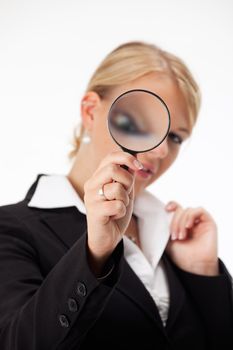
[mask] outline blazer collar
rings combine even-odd
[[[121,293],[122,293],[138,306],[141,310],[150,320],[156,324],[164,335],[166,336],[164,327],[156,305],[153,299],[150,294],[145,287],[142,282],[134,272],[130,266],[124,258],[122,267],[122,271],[123,271],[118,284],[117,283],[116,290]],[[134,287],[132,290],[132,285]]]
[[[179,315],[185,300],[185,291],[178,277],[175,272],[172,261],[170,259],[167,255],[168,254],[164,253],[163,258],[167,274],[169,284],[170,294],[170,304],[167,323],[166,324],[166,329],[169,331],[173,326],[175,321]]]
[[[36,181],[32,184],[27,193],[24,200],[26,201],[28,207],[29,207],[33,210],[44,209],[39,211],[39,215],[40,219],[46,226],[50,228],[57,237],[63,244],[67,249],[71,248],[72,246],[86,231],[87,226],[86,221],[86,215],[79,211],[76,206],[71,203],[69,206],[63,207],[57,207],[49,208],[45,206],[45,208],[38,208],[37,206],[29,205],[38,187],[38,184],[41,178],[49,176],[45,174],[39,174],[36,179]]]
[[[180,282],[173,269],[172,264],[169,258],[164,253],[163,258],[168,276],[169,285],[170,293],[170,304],[167,323],[165,328],[163,325],[158,310],[154,301],[149,293],[141,281],[133,271],[127,262],[124,259],[123,272],[119,282],[116,288],[118,291],[124,294],[136,304],[152,321],[156,323],[165,337],[170,330],[173,326],[176,320],[180,313],[185,300],[185,292],[184,288]],[[131,285],[138,286],[133,289]]]

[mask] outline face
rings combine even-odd
[[[188,137],[190,133],[187,117],[188,113],[184,98],[176,83],[171,78],[160,73],[151,73],[133,81],[115,88],[111,95],[104,99],[99,99],[97,94],[93,93],[84,97],[84,101],[89,102],[92,107],[90,107],[88,117],[83,118],[84,124],[88,130],[91,138],[91,142],[88,147],[94,170],[96,169],[100,161],[109,153],[120,148],[113,140],[109,132],[107,124],[107,118],[110,107],[112,103],[119,95],[128,90],[135,89],[144,89],[149,90],[160,96],[166,103],[170,112],[171,122],[170,130],[166,139],[157,147],[152,150],[142,153],[137,153],[137,158],[144,166],[144,170],[136,171],[135,188],[135,196],[159,178],[172,164],[178,155],[181,145]],[[85,109],[84,114],[87,112]]]

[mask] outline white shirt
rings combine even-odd
[[[169,224],[171,215],[166,212],[164,208],[164,204],[149,192],[145,190],[142,194],[138,195],[135,200],[133,212],[137,216],[138,220],[139,233],[141,245],[141,249],[128,238],[125,235],[123,239],[124,245],[124,254],[125,258],[131,267],[144,284],[158,307],[159,312],[164,325],[167,321],[170,297],[167,278],[161,257],[167,244],[169,237]],[[30,207],[35,207],[43,209],[67,207],[70,206],[76,206],[81,213],[86,214],[86,209],[83,202],[65,175],[51,175],[47,176],[41,176],[39,180],[35,191],[28,205]]]

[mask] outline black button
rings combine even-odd
[[[59,320],[60,324],[62,327],[67,328],[69,327],[69,322],[68,318],[64,315],[59,315]]]
[[[78,304],[76,300],[72,298],[69,298],[68,301],[68,306],[70,311],[73,312],[77,312],[78,308]]]
[[[79,295],[83,297],[86,296],[87,292],[87,290],[85,284],[81,282],[78,282],[77,289],[78,296]]]

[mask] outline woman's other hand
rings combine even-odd
[[[168,244],[166,250],[173,261],[178,267],[186,271],[202,275],[213,276],[219,274],[218,267],[217,238],[217,227],[215,222],[209,213],[201,207],[184,209],[177,203],[172,201],[167,204],[165,208],[167,212],[174,212],[170,226],[170,230],[171,236]]]
[[[84,184],[84,200],[87,212],[88,244],[90,261],[93,272],[97,275],[101,274],[101,271],[106,261],[122,238],[129,224],[132,215],[134,195],[134,184],[135,176],[134,172],[142,167],[135,157],[128,153],[120,151],[110,153],[104,158],[90,179]],[[104,191],[102,196],[98,193],[101,189]],[[123,165],[127,166],[128,170],[122,167]]]

